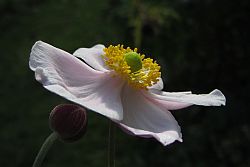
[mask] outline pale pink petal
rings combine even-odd
[[[158,78],[159,80],[157,83],[147,88],[149,89],[153,89],[162,90],[164,86],[162,78]]]
[[[123,120],[117,123],[130,134],[137,135],[143,137],[153,137],[164,145],[168,145],[176,140],[182,141],[181,136],[180,128],[177,122],[169,111],[162,107],[156,104],[145,97],[141,90],[135,90],[127,85],[123,87],[122,95],[123,113],[124,115]]]
[[[103,60],[102,55],[104,55],[104,51],[102,50],[106,47],[103,45],[100,44],[96,45],[91,48],[80,48],[76,50],[73,54],[73,55],[82,59],[88,64],[95,69],[101,71],[108,71],[108,67],[106,66],[104,61]]]
[[[190,92],[175,92],[169,93],[171,92],[165,92],[157,90],[150,90],[149,93],[145,94],[146,97],[150,99],[170,110],[174,110],[183,108],[187,107],[191,105],[195,105],[212,106],[218,106],[225,105],[226,100],[224,95],[223,95],[221,91],[220,91],[216,89],[211,92],[212,93],[206,94],[193,94]]]
[[[123,118],[123,114],[120,96],[120,91],[123,84],[119,78],[114,78],[111,73],[97,71],[93,69],[72,55],[64,51],[54,47],[41,41],[37,41],[34,45],[31,52],[29,61],[30,67],[35,73],[36,79],[47,89],[71,101],[81,105],[114,120],[120,120]]]

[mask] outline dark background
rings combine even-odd
[[[162,74],[165,84],[164,91],[180,91],[191,90],[195,93],[207,93],[216,88],[220,89],[225,95],[228,103],[225,107],[205,107],[195,106],[172,112],[182,128],[184,143],[176,142],[164,148],[158,141],[130,136],[117,128],[117,138],[116,167],[123,167],[133,166],[138,167],[174,166],[189,167],[208,167],[212,166],[225,167],[233,166],[242,167],[250,166],[250,145],[249,106],[250,92],[249,79],[250,29],[248,25],[250,14],[250,0],[244,0],[149,0],[145,1],[119,0],[56,0],[0,0],[0,76],[1,80],[0,99],[0,167],[26,167],[31,165],[42,143],[51,132],[48,125],[48,117],[51,109],[61,103],[68,103],[64,99],[45,90],[34,78],[34,73],[29,69],[28,64],[30,50],[35,41],[42,40],[71,53],[80,47],[90,47],[96,44],[101,43],[107,46],[120,43],[130,47],[139,46],[139,51],[149,56],[155,58],[162,67]],[[107,166],[108,124],[108,119],[88,111],[89,121],[88,130],[84,138],[73,144],[58,142],[53,146],[44,162],[44,166],[76,167],[81,166],[92,167]]]

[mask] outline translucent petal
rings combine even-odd
[[[164,86],[162,78],[159,78],[159,81],[155,84],[147,88],[149,89],[153,89],[162,90]]]
[[[95,69],[101,71],[108,71],[108,67],[106,66],[104,61],[103,60],[102,55],[104,55],[104,51],[102,50],[106,47],[103,45],[99,44],[89,48],[80,48],[76,50],[73,54],[73,55],[82,59],[88,64]]]
[[[218,106],[225,105],[226,101],[226,99],[225,97],[220,90],[216,89],[211,92],[212,93],[206,94],[193,94],[190,92],[175,92],[169,93],[171,92],[166,92],[155,90],[151,90],[149,95],[148,93],[147,96],[152,96],[148,98],[150,98],[154,99],[158,102],[164,104],[162,103],[166,103],[165,107],[169,109],[169,110],[174,109],[178,109],[182,108],[195,104],[195,105],[212,106]],[[169,108],[167,104],[171,102],[175,102],[176,104]]]
[[[110,73],[97,71],[93,69],[72,55],[64,51],[54,47],[41,41],[39,41],[34,44],[30,56],[30,67],[35,73],[36,79],[47,89],[71,101],[81,105],[114,120],[121,120],[123,117],[122,106],[121,104],[120,93],[123,82],[118,78],[114,78]]]
[[[135,90],[128,86],[124,86],[122,93],[122,98],[123,110],[124,116],[122,122],[117,122],[127,133],[144,137],[153,137],[164,145],[168,145],[176,140],[182,141],[181,136],[180,128],[177,122],[169,111],[164,108],[159,106],[149,99],[145,97],[141,90]]]

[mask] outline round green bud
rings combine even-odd
[[[139,54],[135,52],[128,52],[130,53],[126,53],[124,56],[125,60],[130,67],[130,69],[132,73],[137,71],[141,69],[142,67],[142,63],[141,58]]]

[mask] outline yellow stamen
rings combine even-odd
[[[159,81],[160,75],[161,77],[160,66],[152,59],[148,58],[144,58],[145,56],[138,53],[137,52],[137,47],[133,50],[128,47],[126,49],[121,45],[114,46],[110,45],[108,48],[104,48],[104,50],[105,54],[103,55],[102,56],[106,64],[109,68],[113,70],[122,77],[127,80],[130,85],[136,88],[143,89],[148,89],[146,88],[155,84]],[[138,54],[141,60],[142,66],[139,66],[142,68],[137,68],[135,72],[134,67],[135,66],[129,66],[125,58],[125,55],[132,52]]]

